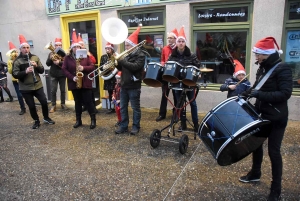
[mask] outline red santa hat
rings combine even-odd
[[[276,38],[271,37],[267,37],[258,41],[255,45],[252,50],[252,52],[259,54],[265,54],[267,55],[275,53],[277,50],[275,48],[275,44],[276,46],[279,54],[282,54],[283,52],[279,47],[275,39]]]
[[[82,34],[78,33],[78,38],[77,36],[78,43],[83,45],[84,43],[84,42],[81,37],[81,35]]]
[[[146,44],[150,44],[149,45],[153,44],[153,41],[149,35],[146,35]]]
[[[174,29],[169,33],[167,34],[170,34],[174,36],[176,39],[178,36],[178,32],[176,28]]]
[[[114,45],[108,42],[107,41],[105,48],[112,48],[110,49],[114,50]]]
[[[234,62],[235,66],[235,70],[233,74],[233,76],[235,79],[237,75],[242,74],[246,75],[246,72],[244,67],[239,61],[235,59]]]
[[[22,48],[22,46],[27,45],[29,45],[26,40],[24,36],[21,34],[17,37],[19,37],[20,45],[19,47]]]
[[[74,46],[81,46],[78,42],[78,41],[75,29],[73,29],[72,38],[72,43],[70,47],[71,50]]]
[[[187,42],[184,30],[184,26],[182,26],[178,34],[178,36],[176,40],[177,43],[179,39],[184,39],[185,42]]]
[[[122,73],[123,72],[119,71],[118,72],[115,76],[115,78],[121,78]]]
[[[57,45],[61,45],[62,43],[62,39],[60,38],[55,38],[54,44]]]
[[[138,36],[142,25],[140,24],[138,28],[124,41],[126,42],[132,45],[132,46],[136,46],[138,43]]]
[[[8,40],[9,50],[6,54],[7,56],[11,56],[10,55],[12,52],[17,50],[17,49],[13,43],[9,41]]]

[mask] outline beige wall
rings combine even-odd
[[[29,1],[11,0],[1,4],[0,10],[0,37],[1,35],[0,46],[4,61],[7,61],[5,54],[8,50],[8,40],[13,42],[17,47],[19,44],[18,35],[23,34],[27,40],[33,40],[34,46],[31,51],[39,56],[46,69],[45,63],[49,50],[44,50],[44,46],[49,42],[54,40],[55,37],[61,36],[59,16],[47,17],[45,10],[45,1],[41,0]],[[260,39],[267,36],[274,36],[277,40],[278,44],[281,44],[284,14],[285,0],[254,0],[254,7],[251,40],[251,47]],[[168,3],[166,6],[166,33],[172,30],[176,27],[178,30],[183,24],[185,27],[185,31],[189,46],[191,45],[190,20],[190,3],[201,2],[205,1],[185,1],[187,2]],[[199,113],[205,113],[210,110],[227,97],[225,92],[211,91],[200,91],[197,100]],[[160,88],[143,87],[141,102],[142,107],[159,108],[160,104],[161,92]],[[300,97],[292,96],[289,102],[290,114],[289,118],[295,120],[300,120],[299,108],[300,102]],[[110,17],[117,17],[117,9],[110,10],[101,10],[101,23],[106,19]],[[250,80],[253,84],[257,67],[254,63],[255,59],[251,53],[250,66],[251,77]],[[15,94],[12,84],[8,84],[11,91]],[[107,43],[103,38],[102,43],[102,48]],[[8,80],[11,79],[10,74]]]

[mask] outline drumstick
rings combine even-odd
[[[247,75],[236,84],[236,86],[237,86],[251,74],[249,74]]]

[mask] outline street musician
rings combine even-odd
[[[47,59],[46,64],[46,65],[50,67],[51,87],[51,103],[52,105],[49,112],[51,113],[55,112],[56,108],[56,95],[58,87],[58,83],[59,85],[61,94],[60,99],[61,97],[61,109],[67,109],[66,104],[65,106],[66,90],[66,77],[64,74],[62,70],[62,66],[64,57],[58,56],[57,56],[52,52],[50,52]],[[54,46],[56,50],[57,49],[62,47],[62,39],[60,38],[55,38]]]

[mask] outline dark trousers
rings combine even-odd
[[[92,115],[96,113],[95,108],[92,89],[87,89],[83,88],[81,89],[76,89],[72,90],[72,93],[74,98],[75,104],[75,108],[76,118],[80,118],[82,113],[82,105],[84,105],[86,107],[89,114]]]
[[[17,81],[13,81],[13,85],[15,89],[17,95],[18,101],[20,105],[21,110],[27,109],[25,107],[25,105],[22,94],[21,93],[19,90],[19,85]]]
[[[162,87],[162,94],[160,108],[159,112],[159,116],[165,117],[167,113],[167,106],[168,100],[167,98],[169,95],[170,90],[168,86],[168,83],[164,83]],[[177,104],[176,96],[174,90],[172,90],[173,96],[174,103],[173,101],[174,106],[178,105]]]
[[[22,90],[21,92],[30,111],[31,117],[35,120],[39,120],[39,117],[37,113],[35,104],[34,99],[34,97],[36,97],[40,103],[42,108],[42,113],[44,118],[48,118],[48,105],[45,93],[44,94],[43,86],[42,88],[35,90],[24,91]]]
[[[51,77],[51,98],[52,106],[55,106],[56,104],[56,95],[58,87],[58,83],[59,85],[61,94],[60,98],[61,100],[61,104],[65,104],[66,90],[65,91],[66,85],[65,87],[66,83],[66,78],[64,77]]]
[[[284,134],[288,119],[284,119],[284,120],[272,122],[272,126],[270,134],[268,138],[268,151],[271,162],[272,174],[272,180],[271,189],[281,193],[282,170],[283,166],[282,162],[282,158],[280,150]],[[261,145],[257,150],[253,152],[252,157],[253,162],[252,169],[255,172],[260,172],[263,158],[263,148]]]

